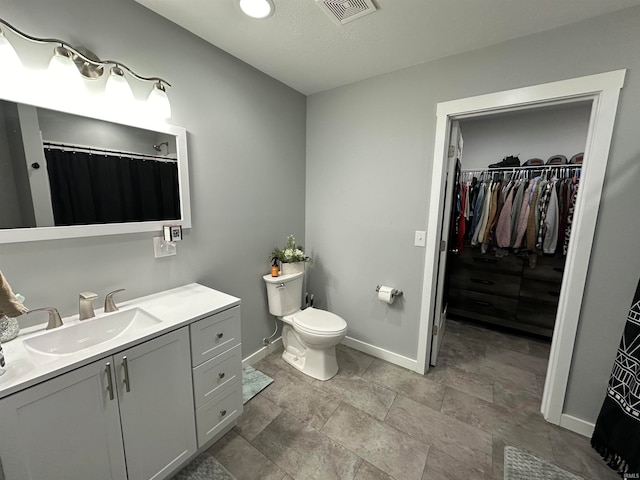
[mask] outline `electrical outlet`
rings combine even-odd
[[[169,242],[165,241],[162,237],[153,237],[154,251],[154,257],[157,258],[176,255],[177,253],[177,248],[174,242]]]
[[[414,246],[425,247],[426,245],[426,232],[424,231],[415,231],[415,235]]]

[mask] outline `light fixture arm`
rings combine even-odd
[[[81,51],[64,41],[53,38],[40,38],[29,35],[21,31],[0,17],[0,24],[3,25],[13,33],[25,39],[34,43],[47,44],[54,44],[60,46],[69,51],[75,56],[80,58],[84,62],[99,67],[103,67],[113,65],[127,71],[132,76],[141,81],[156,82],[171,87],[170,83],[159,77],[145,77],[138,74],[121,62],[113,60],[102,60],[95,58],[91,58]],[[2,34],[2,28],[0,28],[0,34]]]

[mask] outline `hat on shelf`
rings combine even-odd
[[[506,156],[508,157],[504,157],[502,161],[489,165],[488,168],[492,168],[513,167],[519,167],[520,165],[520,161],[518,156]]]
[[[571,157],[568,163],[573,164],[582,164],[583,162],[584,152],[581,152],[576,154]]]
[[[546,163],[548,165],[562,165],[567,164],[567,158],[563,155],[561,155],[557,154],[559,155],[554,155],[549,158]]]
[[[522,164],[523,167],[544,165],[545,164],[544,160],[543,160],[539,158],[531,158]]]

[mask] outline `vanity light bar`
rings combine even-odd
[[[43,44],[51,44],[57,53],[63,52],[69,52],[71,58],[82,76],[89,79],[93,79],[101,77],[105,71],[104,67],[112,65],[120,69],[124,70],[133,77],[141,81],[151,82],[162,87],[171,87],[170,83],[159,77],[147,77],[139,75],[121,62],[114,60],[101,60],[91,52],[85,49],[75,47],[61,40],[52,38],[40,38],[29,35],[19,30],[4,20],[0,18],[0,24],[15,34],[31,42]],[[1,27],[0,29],[0,37],[3,33]]]

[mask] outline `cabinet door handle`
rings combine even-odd
[[[111,363],[107,362],[105,366],[105,368],[107,376],[107,383],[108,381],[107,389],[109,393],[109,396],[110,400],[114,400],[114,395],[113,380],[111,370]]]
[[[225,377],[225,373],[223,372],[219,372],[218,376],[219,376],[220,379],[223,379]]]
[[[218,339],[221,339],[223,337],[223,333],[221,331],[220,333],[216,333],[218,334],[216,335]]]
[[[555,297],[559,297],[560,293],[559,291],[548,291],[547,293],[551,296]]]
[[[124,377],[123,381],[126,387],[126,391],[130,393],[130,382],[128,366],[128,360],[126,356],[122,356],[122,364],[124,371]]]
[[[476,262],[487,263],[496,264],[498,261],[496,259],[488,258],[474,257],[474,259],[472,259]]]
[[[473,299],[470,299],[470,302],[480,305],[485,306],[491,306],[492,304],[488,302],[484,301],[477,300]]]
[[[476,283],[478,283],[486,285],[495,285],[495,282],[493,281],[475,278],[470,278],[471,282]]]
[[[564,268],[562,267],[554,267],[553,270],[558,272],[562,273],[564,272]]]
[[[227,413],[227,411],[225,410],[221,410],[220,413],[221,416],[225,416]]]

